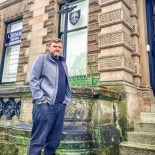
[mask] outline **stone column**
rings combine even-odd
[[[146,7],[145,0],[137,0],[137,5],[139,9],[138,10],[138,23],[140,26],[140,32],[139,43],[141,48],[140,49],[141,56],[140,57],[140,63],[142,67],[141,72],[142,72],[141,83],[142,97],[143,95],[144,103],[145,107],[143,111],[150,111],[151,105],[153,102],[154,104],[154,97],[153,92],[150,86],[150,80],[149,69],[149,65],[148,54],[146,49],[147,41],[147,30],[146,13]]]
[[[99,46],[98,43],[98,34],[100,31],[100,29],[98,19],[98,15],[101,11],[101,7],[99,5],[98,0],[90,0],[89,3],[89,13],[88,30],[88,56],[87,54],[88,58],[88,74],[92,74],[95,75],[99,74],[97,67],[98,69],[98,62],[97,64],[98,59],[98,55],[100,52]]]
[[[99,54],[98,69],[100,72],[100,78],[101,82],[114,81],[125,81],[131,83],[133,83],[134,66],[132,58],[132,54],[135,50],[134,42],[133,41],[131,37],[132,23],[132,21],[130,15],[131,5],[130,0],[127,1],[123,0],[107,0],[102,0],[100,1],[100,5],[102,8],[102,12],[99,16],[99,24],[101,28],[101,32],[99,36],[99,46],[101,50],[101,53]]]

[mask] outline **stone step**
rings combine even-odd
[[[95,150],[87,149],[79,149],[81,150],[77,149],[72,150],[70,149],[68,150],[64,149],[66,150],[61,149],[63,150],[59,149],[58,150],[56,153],[58,155],[97,155],[96,151],[97,153],[97,150],[93,149]]]
[[[155,155],[155,145],[151,145],[143,144],[136,143],[122,142],[124,143],[120,144],[119,149],[119,155]]]
[[[140,118],[141,122],[151,123],[155,123],[155,113],[143,112],[140,113]]]
[[[92,134],[86,133],[68,133],[64,132],[63,135],[63,140],[68,141],[91,141],[92,139]]]
[[[29,140],[29,138],[22,137],[18,136],[13,136],[9,134],[1,133],[0,134],[0,141],[10,142],[15,144],[26,145],[28,144]]]
[[[128,135],[127,138],[128,142],[139,143],[146,144],[155,145],[155,132],[128,132],[127,135]]]
[[[138,131],[147,132],[155,132],[155,123],[147,123],[139,122],[135,122],[134,127],[134,131]]]
[[[152,104],[151,107],[151,112],[154,113],[155,113],[155,104]]]
[[[72,149],[70,150],[75,149],[91,149],[95,147],[93,142],[91,141],[61,141],[61,142],[58,148],[61,149],[66,149],[64,150],[68,149]]]

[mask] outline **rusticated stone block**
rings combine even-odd
[[[33,14],[33,12],[26,12],[25,14],[24,12],[23,18],[24,20],[30,18],[32,18]]]
[[[88,43],[92,43],[90,42],[97,43],[98,41],[98,33],[96,33],[88,35]]]
[[[47,28],[47,34],[50,34],[48,35],[56,33],[55,27],[51,27]]]
[[[48,36],[44,36],[42,42],[48,44],[46,43],[50,43],[54,36],[52,35],[46,35]]]
[[[97,60],[97,54],[89,54],[88,57],[88,63],[95,63]]]
[[[19,57],[19,61],[18,64],[27,64],[29,60],[29,57]]]
[[[53,10],[55,10],[54,5],[49,5],[45,7],[45,12],[55,11]]]
[[[99,47],[102,48],[111,47],[118,46],[122,45],[127,48],[131,51],[134,51],[135,50],[135,46],[133,42],[133,41],[130,36],[128,36],[125,32],[121,31],[117,31],[119,32],[105,34],[101,34],[99,37]]]
[[[20,73],[24,72],[24,68],[23,70],[24,66],[22,65],[18,65],[18,73]]]
[[[22,34],[21,39],[23,41],[27,40],[28,34],[29,33],[24,33],[26,34]]]
[[[18,73],[17,76],[16,81],[19,82],[25,82],[26,80],[26,75],[28,74],[24,73]]]
[[[98,46],[98,44],[90,44],[92,45],[88,45],[88,52],[99,52],[100,50]]]
[[[22,34],[25,33],[31,32],[32,30],[32,26],[24,26],[22,29]]]
[[[54,19],[50,19],[44,22],[44,26],[45,28],[51,26],[55,25],[54,24]]]
[[[89,14],[101,12],[101,8],[98,4],[97,6],[93,6],[89,7]]]
[[[110,25],[114,25],[114,24],[122,22],[124,24],[130,29],[132,29],[132,20],[130,16],[128,16],[128,14],[122,9],[118,9],[120,10],[111,11],[113,12],[103,13],[99,14],[99,23],[100,27],[102,27]]]
[[[27,27],[29,25],[29,21],[27,20],[23,20],[23,27]]]
[[[90,15],[88,21],[89,19],[89,23],[96,22],[98,22],[98,14],[92,14],[94,15]]]
[[[48,17],[49,19],[53,17],[55,17],[56,11],[54,9],[52,12],[51,10],[48,14]]]
[[[98,23],[93,23],[95,24],[89,24],[88,27],[88,31],[91,32],[96,31],[100,31],[100,28]]]
[[[29,47],[30,45],[30,41],[22,41],[20,44],[21,49],[22,48]]]

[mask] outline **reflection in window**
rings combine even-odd
[[[19,55],[20,45],[14,45],[16,46],[7,47],[6,50],[5,61],[3,73],[3,81],[1,82],[11,82],[16,80],[17,69],[18,65],[18,61]]]
[[[153,15],[155,15],[155,2],[153,0]]]
[[[77,5],[77,6],[73,11],[69,13],[68,21],[68,25],[67,44],[67,48],[66,59],[68,67],[69,75],[70,76],[82,75],[86,75],[86,67],[87,45],[87,32],[88,14],[88,0],[83,0],[81,1],[75,1],[75,2],[70,4],[70,6],[74,6]],[[61,37],[63,40],[64,26],[64,15],[61,15],[60,32]],[[63,5],[62,8],[64,7]]]
[[[15,82],[16,80],[17,71],[18,65],[18,61],[20,48],[21,36],[22,26],[22,22],[20,19],[19,21],[13,22],[7,25],[7,29],[5,43],[5,50],[4,65],[3,69],[2,82]]]

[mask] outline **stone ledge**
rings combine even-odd
[[[24,1],[22,0],[7,0],[1,3],[0,4],[0,10],[12,5],[17,3],[21,1]]]
[[[99,97],[103,98],[107,98],[113,100],[119,100],[123,97],[122,96],[121,94],[109,89],[105,87],[72,87],[71,89],[73,96],[80,94],[80,95],[84,96],[88,96],[94,98],[99,98]],[[30,93],[30,89],[29,85],[19,85],[18,87],[18,85],[11,88],[3,87],[0,88],[0,95],[14,94],[19,93]]]
[[[116,92],[105,87],[84,87],[86,88],[78,87],[72,87],[72,90],[71,88],[73,95],[81,94],[79,95],[90,96],[93,98],[107,98],[113,100],[118,100],[116,99],[120,100],[122,97],[122,95]]]

